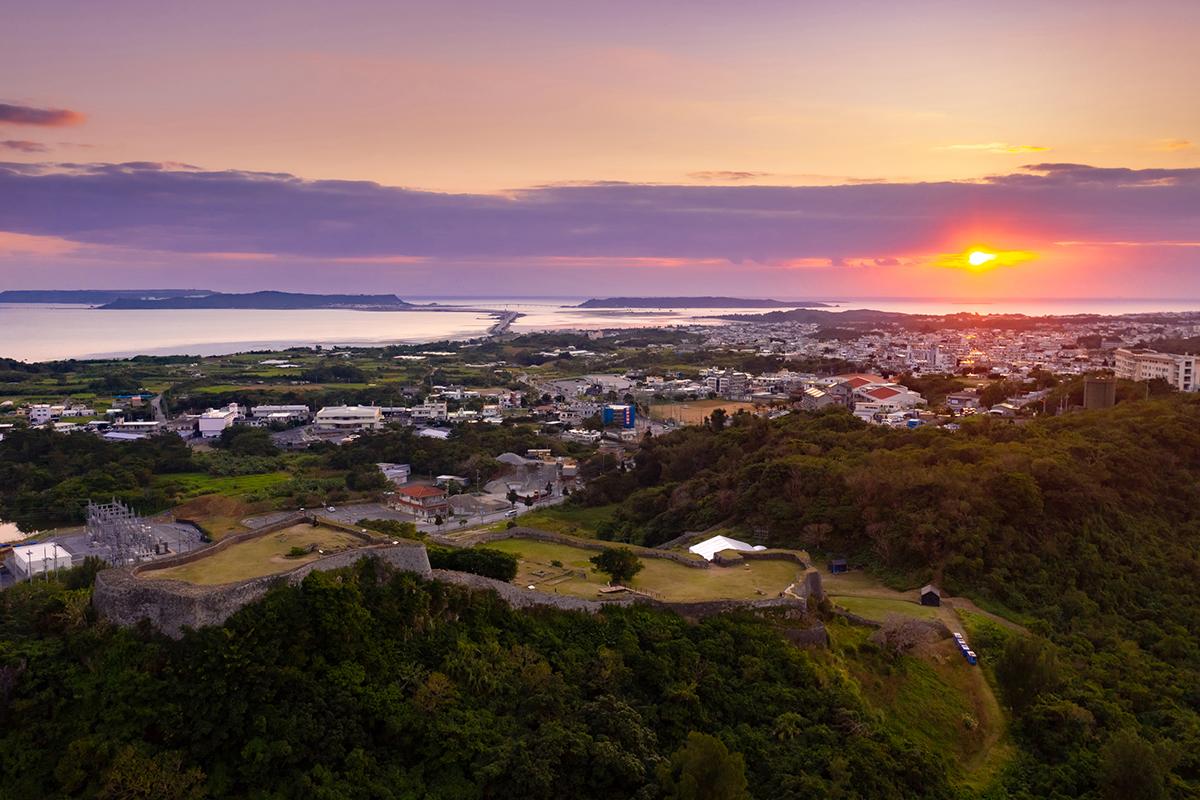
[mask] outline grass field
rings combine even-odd
[[[291,478],[290,473],[283,471],[239,476],[213,476],[201,472],[181,473],[159,476],[155,481],[163,483],[178,483],[184,485],[183,493],[185,497],[192,498],[208,494],[220,494],[228,496],[243,496],[285,482]]]
[[[682,424],[689,425],[695,425],[702,424],[705,417],[709,417],[714,409],[722,408],[731,416],[739,410],[744,410],[753,413],[756,407],[751,403],[723,400],[700,400],[678,403],[667,403],[651,405],[650,414],[652,419],[662,421],[673,419]]]
[[[143,573],[144,577],[178,580],[207,585],[218,585],[286,571],[322,556],[315,552],[300,558],[289,558],[285,555],[294,547],[306,548],[312,544],[328,553],[361,546],[364,542],[348,533],[329,528],[300,524],[280,531],[233,545],[206,558],[178,566]]]
[[[936,609],[904,600],[830,595],[831,601],[851,612],[865,618],[883,622],[889,615],[896,614],[923,619],[937,619],[938,613]]]
[[[957,768],[959,781],[970,787],[980,788],[988,783],[1014,752],[1006,739],[1007,721],[981,669],[968,665],[958,653],[951,640],[944,640],[920,656],[906,655],[893,659],[878,652],[861,649],[870,633],[866,629],[843,625],[830,628],[835,652],[842,657],[870,703],[883,712],[889,726],[937,752],[945,753]]]
[[[629,585],[633,588],[649,591],[668,601],[685,602],[721,599],[758,599],[774,597],[797,579],[799,570],[795,564],[787,561],[757,561],[734,567],[702,569],[692,568],[662,558],[642,558],[643,569]],[[593,571],[589,561],[598,551],[538,540],[514,538],[491,543],[487,547],[517,554],[521,559],[515,584],[525,586],[531,584],[544,591],[557,592],[595,599],[600,588],[607,584],[606,576]],[[561,569],[551,564],[556,560],[562,563]],[[570,574],[583,571],[586,577]]]
[[[600,525],[612,519],[618,504],[590,507],[576,507],[565,505],[552,506],[526,513],[519,518],[519,525],[558,533],[589,538],[594,538]]]

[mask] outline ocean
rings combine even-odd
[[[587,298],[487,297],[412,297],[413,303],[438,303],[444,310],[389,312],[330,309],[306,310],[102,310],[85,306],[0,304],[0,356],[28,361],[174,354],[213,355],[296,346],[409,343],[472,338],[484,335],[496,318],[477,309],[512,310],[523,314],[511,327],[515,331],[667,326],[685,324],[723,324],[712,315],[735,313],[762,313],[770,309],[660,309],[612,310],[572,308]],[[832,310],[865,308],[908,313],[943,314],[961,312],[1057,315],[1088,313],[1111,314],[1200,310],[1200,300],[1112,299],[1032,299],[950,300],[939,298],[842,298],[822,300],[833,305]]]

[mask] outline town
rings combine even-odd
[[[494,334],[472,341],[86,362],[3,363],[0,406],[0,467],[13,478],[0,493],[0,587],[35,587],[82,569],[96,569],[92,606],[104,622],[134,628],[146,623],[171,638],[227,622],[274,590],[371,560],[390,572],[493,595],[508,606],[600,614],[607,609],[654,608],[697,622],[734,611],[776,621],[794,646],[821,650],[865,670],[877,651],[913,670],[936,669],[928,684],[906,683],[904,691],[937,691],[954,710],[932,728],[954,737],[967,717],[980,734],[956,746],[966,774],[986,777],[1006,729],[997,664],[1030,635],[1029,618],[1007,610],[1008,587],[990,586],[986,601],[926,548],[908,557],[903,584],[880,578],[871,551],[850,545],[837,506],[822,495],[846,486],[827,466],[858,452],[856,486],[907,480],[915,468],[884,471],[870,461],[873,444],[920,453],[960,440],[968,453],[982,441],[1054,419],[1088,426],[1150,398],[1170,399],[1196,393],[1195,317],[1157,317],[915,325],[910,321],[823,329],[810,324],[736,321],[665,328]],[[985,492],[987,508],[1030,490],[997,475],[957,489]],[[740,442],[782,454],[747,467]],[[22,466],[23,453],[56,472],[52,480]],[[930,523],[909,517],[902,535]],[[819,459],[834,429],[840,442]]]

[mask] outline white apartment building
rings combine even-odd
[[[382,410],[376,406],[332,406],[322,408],[315,416],[315,427],[320,430],[372,430],[381,428],[383,424]]]
[[[1200,356],[1163,353],[1149,349],[1139,348],[1120,348],[1115,351],[1115,371],[1118,378],[1136,381],[1144,381],[1158,379],[1163,379],[1179,391],[1190,392],[1198,390],[1197,377],[1197,362]]]
[[[218,438],[225,429],[231,427],[236,421],[240,413],[236,403],[232,403],[228,406],[220,409],[210,409],[199,415],[198,420],[199,432],[202,438]]]
[[[60,418],[64,410],[64,406],[58,405],[54,406],[47,404],[31,404],[28,409],[28,421],[30,425],[39,425],[47,423],[54,419]]]
[[[744,396],[748,393],[748,389],[750,376],[746,373],[713,368],[704,372],[705,385],[708,390],[726,398],[739,398]]]
[[[409,411],[411,418],[415,420],[444,420],[448,418],[448,404],[444,402],[428,402],[411,407]]]

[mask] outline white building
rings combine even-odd
[[[126,433],[138,433],[148,435],[152,435],[158,433],[161,428],[161,423],[157,421],[126,421],[122,420],[113,423],[110,430]]]
[[[448,404],[444,402],[428,402],[423,404],[415,405],[409,409],[409,413],[412,419],[417,420],[427,420],[432,421],[448,419]]]
[[[66,569],[72,567],[72,558],[69,552],[55,543],[41,543],[13,548],[11,563],[14,572],[18,577],[27,579],[39,574],[60,569]]]
[[[381,428],[383,424],[382,410],[375,406],[332,406],[322,408],[315,416],[315,427],[320,430],[372,430]]]
[[[748,543],[718,535],[690,547],[689,552],[699,555],[711,562],[718,553],[726,550],[747,551],[758,551],[767,549],[762,546],[753,546]]]
[[[1146,381],[1156,379],[1163,379],[1179,391],[1190,392],[1200,389],[1196,376],[1197,362],[1200,356],[1163,353],[1149,349],[1135,348],[1120,348],[1115,351],[1115,371],[1118,378],[1136,381]]]
[[[237,419],[240,413],[236,403],[232,403],[227,407],[220,409],[210,409],[199,415],[198,421],[199,425],[199,432],[202,438],[218,438],[225,429],[231,427]]]
[[[400,486],[408,482],[411,472],[411,468],[409,464],[386,463],[377,463],[377,465],[384,475],[386,479],[395,485]]]
[[[48,404],[31,404],[28,410],[28,421],[30,425],[42,425],[60,417],[65,409],[64,406],[58,405],[53,406]]]
[[[745,396],[748,392],[750,376],[746,373],[729,370],[724,370],[712,368],[703,373],[706,388],[710,391],[727,398],[740,398]]]
[[[304,405],[263,405],[251,407],[250,411],[253,418],[260,419],[269,419],[273,421],[279,419],[292,419],[306,421],[311,417],[312,413],[308,406]]]

